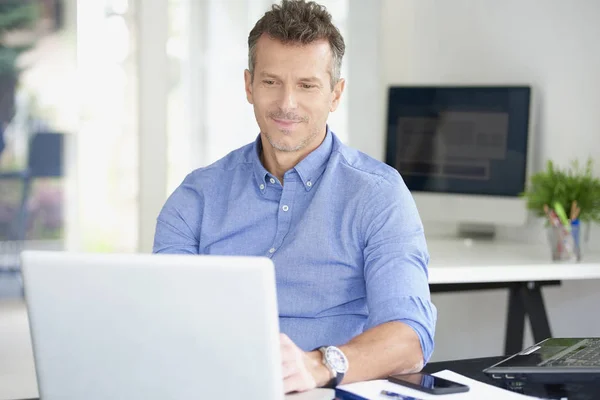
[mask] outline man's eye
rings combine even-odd
[[[272,85],[276,82],[273,80],[264,80],[263,83],[267,85]]]
[[[314,87],[314,85],[308,84],[303,84],[301,85],[303,89],[310,89]]]

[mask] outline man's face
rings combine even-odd
[[[337,108],[345,83],[341,79],[332,89],[330,73],[332,62],[332,55],[329,43],[325,39],[305,45],[286,45],[263,34],[257,44],[253,80],[248,70],[245,71],[245,82],[247,99],[254,107],[254,112],[261,132],[275,150],[286,152],[297,152],[312,144],[314,149],[321,142],[325,134],[325,128],[328,114]]]

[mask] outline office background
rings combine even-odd
[[[257,131],[251,107],[246,103],[243,87],[243,71],[247,62],[247,33],[271,2],[267,0],[67,0],[59,2],[63,17],[58,29],[43,31],[33,51],[23,56],[29,63],[20,78],[20,104],[29,104],[35,119],[66,135],[64,176],[41,185],[43,193],[59,193],[63,216],[60,232],[50,239],[38,238],[30,246],[89,251],[142,252],[150,251],[156,214],[168,195],[190,170],[209,163],[255,138]],[[574,159],[596,158],[595,173],[600,175],[600,46],[599,1],[593,0],[385,0],[324,0],[344,34],[348,47],[342,74],[348,79],[347,90],[340,109],[331,117],[330,126],[347,143],[380,160],[384,160],[386,96],[389,84],[531,84],[535,92],[533,166],[538,171],[549,158],[564,166]],[[434,360],[474,357],[502,353],[506,292],[488,292],[433,295],[439,314]],[[600,322],[591,318],[600,299],[597,281],[574,281],[544,290],[554,336],[600,336]],[[541,221],[532,218],[525,228],[500,228],[500,239],[542,244],[546,240]],[[2,171],[19,166],[20,142],[18,127],[13,126],[6,131],[8,147],[0,160]],[[0,348],[29,341],[28,337],[4,337],[18,329],[0,329]],[[10,277],[0,276],[3,301],[11,301],[17,287]],[[600,246],[600,228],[592,227],[588,249]],[[427,235],[450,231],[451,226],[427,224]],[[23,323],[22,315],[10,317],[16,324]],[[25,369],[33,362],[28,359],[23,361]]]

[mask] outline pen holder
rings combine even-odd
[[[556,227],[552,226],[548,228],[548,237],[552,255],[552,261],[581,261],[580,232],[580,226],[578,225],[572,225],[570,231],[563,226]]]

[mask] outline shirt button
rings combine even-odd
[[[270,250],[269,248],[269,253],[271,253],[271,254],[275,252],[275,248],[271,248]]]
[[[264,190],[265,186],[264,184],[260,184],[259,187],[261,190]]]
[[[286,212],[290,209],[289,208],[287,205],[284,205],[282,208],[283,211]]]
[[[275,179],[274,178],[270,178],[270,180],[271,184],[275,184]]]
[[[312,182],[311,181],[307,181],[306,185],[309,187],[313,186],[312,185]]]

